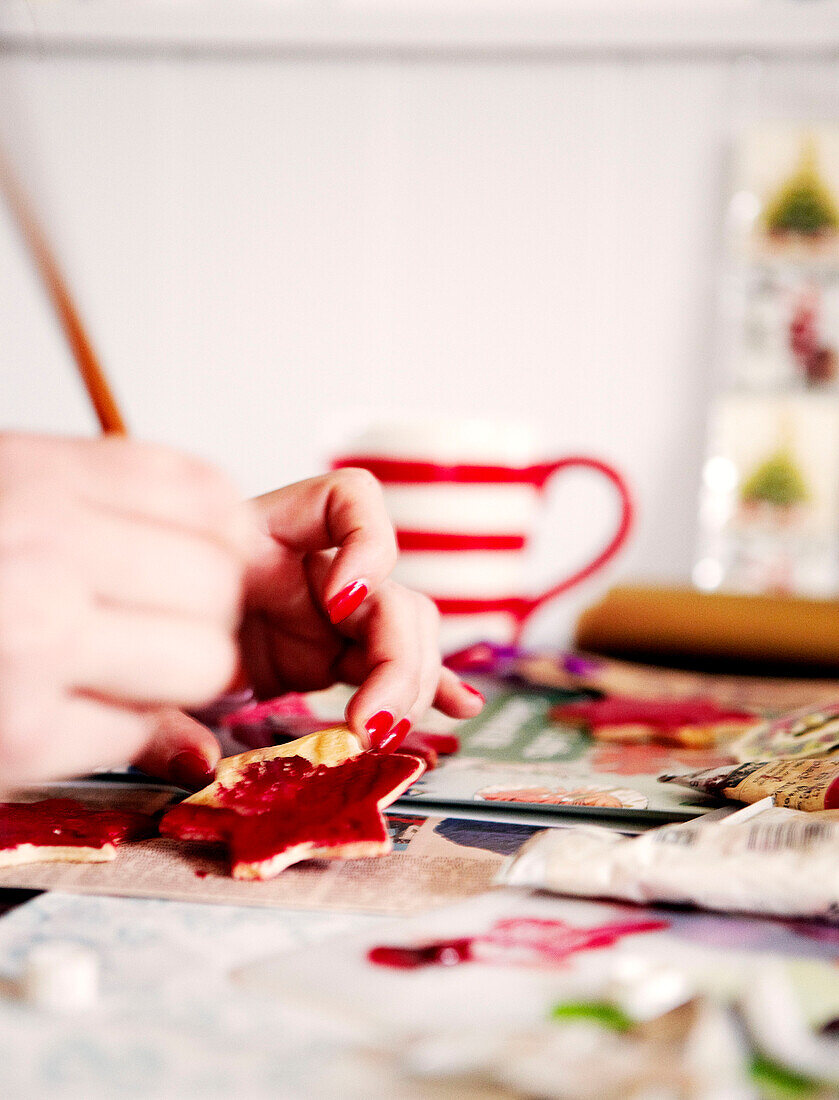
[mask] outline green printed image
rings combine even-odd
[[[461,755],[509,762],[532,763],[578,760],[592,742],[587,735],[572,727],[560,726],[551,722],[548,716],[549,709],[561,699],[566,702],[568,698],[555,692],[531,693],[509,692],[490,699],[480,715],[462,724],[458,731],[461,743]]]
[[[810,497],[809,489],[790,449],[784,446],[760,464],[746,480],[741,491],[741,498],[745,504],[768,504],[778,507],[789,507],[806,502]]]
[[[819,170],[815,145],[811,138],[803,144],[798,167],[768,203],[764,217],[767,230],[773,234],[789,233],[809,237],[834,232],[839,228],[839,213],[834,195],[823,179]]]

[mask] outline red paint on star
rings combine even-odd
[[[168,812],[161,823],[161,834],[178,839],[221,842],[229,848],[234,878],[266,880],[292,864],[305,859],[352,858],[385,854],[391,846],[382,810],[398,798],[425,770],[422,760],[400,753],[384,755],[370,751],[332,767],[314,765],[302,757],[282,757],[250,764],[233,787],[220,787],[218,807],[185,802]]]

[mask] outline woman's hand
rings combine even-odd
[[[347,469],[282,488],[255,501],[260,536],[245,581],[245,609],[241,632],[241,682],[248,682],[266,698],[290,690],[304,691],[325,688],[338,681],[361,685],[347,707],[347,721],[365,744],[391,752],[432,703],[446,713],[459,718],[475,716],[484,704],[481,695],[441,665],[437,639],[438,614],[431,601],[387,580],[396,558],[395,538],[378,483],[365,471]],[[187,788],[208,783],[220,757],[219,747],[209,730],[180,711],[162,711],[153,737],[135,761],[144,771],[170,779]]]
[[[438,613],[431,601],[388,580],[396,559],[396,542],[379,484],[366,470],[344,469],[273,492],[255,501],[262,536],[245,580],[245,612],[241,632],[242,660],[246,678],[260,695],[269,696],[289,690],[317,690],[341,681],[360,686],[347,707],[347,722],[366,744],[392,751],[432,703],[451,716],[461,718],[476,715],[483,705],[480,695],[441,665],[438,641]]]
[[[165,448],[120,439],[76,440],[5,434],[0,437],[0,783],[74,774],[133,758],[144,769],[190,787],[209,780],[220,753],[210,732],[175,708],[199,706],[225,690],[236,671],[262,695],[319,689],[341,680],[360,686],[347,708],[347,721],[366,744],[392,751],[432,702],[454,718],[478,713],[482,697],[441,666],[437,642],[437,613],[430,601],[387,580],[397,552],[378,483],[364,471],[344,470],[285,488],[244,506],[224,477],[208,465]]]
[[[210,466],[169,449],[116,438],[79,440],[0,434],[0,780],[4,785],[29,779],[75,774],[131,758],[149,741],[160,720],[155,712],[162,704],[199,705],[226,689],[236,666],[243,580],[253,537],[253,519],[227,480]]]

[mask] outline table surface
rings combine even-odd
[[[196,1095],[311,1096],[313,1085],[326,1097],[342,1072],[340,1043],[325,1045],[317,1027],[298,1011],[288,1010],[278,998],[260,998],[238,989],[227,979],[231,968],[283,950],[299,950],[330,937],[387,924],[393,918],[356,914],[271,910],[138,899],[72,896],[46,892],[8,911],[0,921],[0,968],[5,996],[0,999],[0,1032],[4,1037],[0,1074],[0,1095],[11,1097]],[[46,939],[83,943],[97,953],[102,968],[99,1005],[89,1012],[67,1016],[49,1014],[21,1003],[11,994],[30,948]]]
[[[348,1015],[320,1010],[286,994],[283,982],[269,993],[237,983],[232,973],[257,963],[261,974],[279,961],[305,976],[321,965],[304,953],[319,944],[331,976],[340,981],[341,937],[369,936],[386,943],[411,918],[349,913],[253,908],[155,900],[42,893],[8,910],[0,921],[0,1034],[4,1039],[0,1061],[1,1097],[196,1096],[368,1097],[374,1095],[419,1098],[452,1097],[443,1084],[404,1085],[395,1058],[377,1060],[361,1048]],[[667,916],[675,937],[665,951],[712,952],[719,964],[721,950],[732,966],[742,966],[744,954],[753,952],[756,974],[770,953],[793,962],[835,962],[839,930],[822,926],[825,935],[814,935],[791,922],[756,920],[674,910],[665,914],[640,909],[635,918]],[[100,1001],[90,1011],[69,1015],[53,1014],[28,1006],[15,996],[15,983],[33,945],[54,940],[82,943],[97,954],[101,969]],[[572,912],[574,920],[596,907],[590,903],[524,896],[526,906],[555,905],[562,916]],[[482,1087],[478,1093],[458,1092],[458,1098],[509,1096]],[[514,891],[494,891],[482,901],[508,900]]]

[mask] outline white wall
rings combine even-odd
[[[575,605],[620,576],[687,577],[693,551],[696,494],[712,359],[723,156],[735,87],[735,59],[703,52],[526,58],[321,56],[276,58],[113,54],[55,48],[0,52],[0,76],[29,178],[37,182],[91,329],[136,433],[201,452],[230,469],[249,493],[310,474],[371,412],[404,409],[532,419],[542,429],[548,451],[585,449],[620,463],[636,486],[641,519],[632,547],[610,572],[539,623],[543,639],[563,629]],[[93,426],[60,338],[9,224],[0,223],[0,425],[88,433]],[[582,478],[555,494],[559,516],[539,547],[537,571],[580,556],[608,521],[608,494],[593,503]],[[810,77],[830,88],[837,66],[830,60],[809,62]]]

